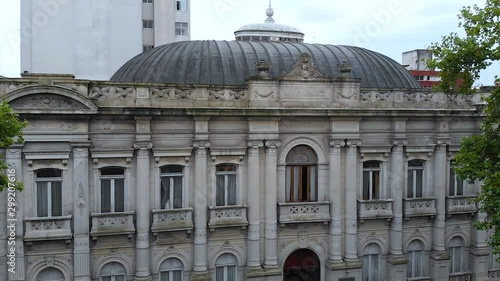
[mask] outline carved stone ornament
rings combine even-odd
[[[272,67],[270,63],[265,60],[261,59],[260,61],[255,64],[255,69],[257,73],[257,75],[261,78],[269,78],[269,72]]]
[[[179,99],[186,99],[190,97],[192,93],[192,90],[183,90],[175,89],[174,92],[174,98]]]
[[[235,100],[239,100],[246,96],[247,92],[246,90],[240,91],[231,91],[230,89],[229,94],[231,98],[232,96]]]
[[[311,80],[317,79],[324,80],[329,78],[320,72],[317,68],[315,64],[312,63],[312,59],[310,55],[306,53],[302,53],[293,66],[291,72],[284,76],[284,80],[306,80],[313,79]]]
[[[129,98],[133,95],[134,91],[134,88],[115,88],[115,96],[121,98]]]
[[[108,87],[93,87],[89,94],[89,98],[92,99],[110,98],[110,88]]]
[[[219,90],[221,91],[213,90],[209,90],[209,98],[213,100],[224,100],[226,99],[225,94],[225,90]]]
[[[134,149],[139,150],[149,150],[153,148],[153,144],[150,142],[142,142],[134,144]]]
[[[80,103],[68,98],[57,95],[51,94],[42,94],[38,95],[30,95],[14,100],[11,104],[11,108],[24,109],[86,109],[87,107]]]
[[[151,91],[151,96],[154,98],[166,98],[166,99],[170,98],[170,93],[173,89],[166,88],[161,88],[157,89],[153,88],[149,91]]]
[[[76,201],[76,205],[79,209],[80,213],[80,215],[83,215],[84,208],[85,208],[87,204],[86,202],[84,190],[83,186],[80,182],[78,189],[78,197]]]

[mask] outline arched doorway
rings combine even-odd
[[[320,281],[320,262],[318,257],[313,251],[306,249],[299,249],[290,254],[287,259],[284,265],[283,281]]]

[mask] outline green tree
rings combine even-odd
[[[465,34],[462,38],[456,32],[443,37],[441,42],[432,44],[430,48],[435,58],[428,63],[429,67],[438,68],[441,72],[441,83],[438,87],[441,91],[448,92],[452,89],[455,93],[469,94],[473,92],[473,84],[480,76],[480,71],[485,69],[493,63],[500,61],[500,0],[487,0],[483,8],[476,5],[463,7],[459,16],[459,27],[464,28]],[[496,253],[500,253],[500,106],[500,88],[497,87],[485,101],[484,118],[481,125],[481,134],[464,138],[461,143],[461,148],[456,157],[455,167],[458,177],[468,181],[480,180],[483,184],[477,200],[486,216],[485,221],[475,223],[479,230],[491,231],[492,234],[489,241]],[[463,80],[460,85],[455,82],[459,79]]]
[[[5,149],[10,147],[16,142],[24,142],[23,138],[22,129],[27,125],[27,121],[20,122],[18,114],[17,115],[5,100],[0,103],[0,147]],[[19,190],[22,190],[23,186],[22,182],[18,181],[14,181],[15,178],[9,177],[8,168],[6,164],[3,159],[0,159],[0,169],[4,170],[8,173],[0,173],[0,193],[4,188],[13,187]]]

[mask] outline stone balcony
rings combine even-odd
[[[490,281],[500,281],[500,269],[492,269],[488,271],[488,276]]]
[[[212,231],[216,228],[231,227],[240,227],[244,228],[248,225],[247,214],[247,205],[235,205],[233,206],[219,206],[215,207],[211,206],[209,208],[209,222],[208,224],[211,231]]]
[[[407,278],[406,281],[432,281],[432,278],[430,277],[416,277],[412,278]]]
[[[472,201],[477,197],[474,195],[465,195],[463,196],[450,196],[446,198],[446,212],[448,216],[450,216],[456,214],[473,214],[477,212],[477,207],[475,202]]]
[[[191,232],[194,226],[193,223],[193,208],[186,208],[184,209],[161,209],[152,211],[153,219],[152,228],[153,235],[157,235],[159,232],[178,231],[185,230],[189,233]]]
[[[130,239],[135,232],[134,219],[134,214],[133,210],[128,212],[104,213],[95,213],[91,214],[92,221],[91,236],[96,240],[98,236],[115,235],[128,235]]]
[[[364,200],[358,199],[358,217],[361,221],[369,219],[385,219],[389,220],[393,218],[393,210],[392,206],[394,201],[391,199]]]
[[[437,212],[435,204],[435,198],[404,198],[403,201],[403,208],[404,208],[403,212],[405,218],[414,217],[425,216],[434,217]]]
[[[40,218],[36,217],[26,218],[25,220],[26,226],[26,230],[24,238],[25,241],[31,241],[54,240],[70,240],[72,237],[71,220],[73,216],[69,215],[68,216],[50,217],[44,217]]]
[[[450,273],[449,277],[449,281],[470,281],[472,280],[472,276],[471,273],[467,272],[465,273]]]
[[[280,224],[294,223],[313,222],[320,222],[327,223],[331,220],[330,211],[330,202],[326,201],[324,202],[305,202],[283,203],[278,202],[278,216]]]

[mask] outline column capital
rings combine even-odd
[[[392,139],[393,151],[394,152],[403,152],[404,146],[406,146],[408,145],[408,141],[406,139],[402,139],[398,138],[396,139]]]
[[[262,140],[248,140],[247,143],[248,148],[253,149],[257,149],[263,147],[264,144]]]
[[[330,147],[335,148],[340,148],[346,146],[346,142],[345,139],[330,139]]]
[[[441,137],[443,138],[436,138],[435,141],[436,147],[437,149],[442,148],[440,149],[444,148],[447,149],[445,148],[449,145],[451,145],[451,138],[445,137]]]
[[[138,142],[133,145],[133,147],[134,149],[139,150],[151,150],[153,148],[153,144],[150,142]]]
[[[202,149],[204,150],[209,148],[210,146],[210,142],[207,140],[193,140],[192,147],[197,150]]]
[[[265,140],[265,142],[264,143],[266,148],[275,149],[276,149],[281,146],[281,142],[278,140]]]
[[[347,138],[345,144],[348,148],[352,149],[356,149],[356,148],[361,146],[361,140],[359,139],[355,139],[347,140]]]

